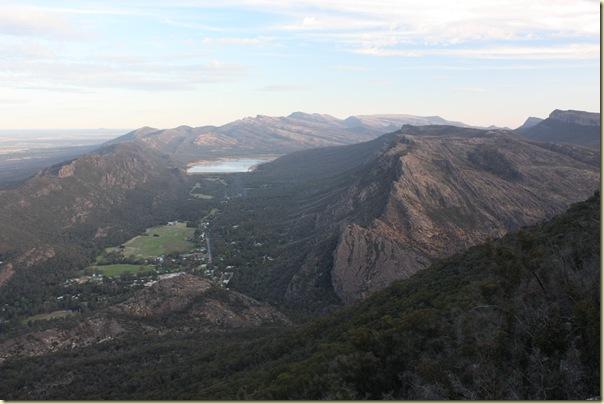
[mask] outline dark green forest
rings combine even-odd
[[[364,301],[305,324],[289,328],[260,328],[237,332],[208,334],[199,332],[168,337],[146,336],[116,340],[78,350],[60,352],[35,358],[9,360],[1,365],[0,396],[9,399],[450,399],[583,399],[600,396],[600,196],[598,192],[587,201],[573,205],[567,212],[545,223],[526,228],[436,263],[408,279],[400,281]]]

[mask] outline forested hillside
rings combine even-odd
[[[464,253],[441,261],[405,280],[401,281],[361,302],[304,326],[282,331],[259,329],[222,336],[201,334],[162,339],[142,336],[127,340],[118,340],[86,349],[24,360],[7,361],[0,369],[3,375],[0,394],[10,399],[58,398],[65,399],[236,399],[583,399],[600,396],[600,196],[598,192],[587,201],[573,205],[567,212],[551,220],[470,249]]]

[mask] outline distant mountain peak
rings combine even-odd
[[[555,120],[559,121],[587,126],[600,126],[600,115],[601,114],[575,110],[563,110],[555,109],[549,116],[549,118]]]
[[[524,125],[517,129],[518,133],[532,140],[536,141],[552,143],[575,144],[590,147],[599,147],[600,141],[600,114],[582,111],[572,110],[562,110],[556,109],[546,119],[535,122],[539,118],[528,118]]]
[[[131,133],[147,133],[156,131],[159,129],[148,126],[143,126],[143,127],[136,129]]]
[[[300,111],[296,111],[287,116],[289,118],[304,118],[312,116],[314,114],[307,113]]]
[[[526,119],[526,121],[517,129],[527,129],[532,127],[540,123],[544,119],[532,116],[531,116]]]

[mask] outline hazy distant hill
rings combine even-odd
[[[570,110],[566,111],[556,110],[550,114],[548,118],[533,125],[526,126],[527,123],[516,130],[529,139],[542,142],[546,142],[572,144],[599,148],[601,131],[600,124],[600,114],[581,111]]]
[[[509,131],[489,131],[448,126],[404,126],[402,130],[366,143],[298,152],[264,165],[244,181],[247,197],[233,203],[216,222],[216,228],[228,228],[230,224],[243,223],[263,234],[271,234],[282,244],[270,255],[284,257],[264,266],[261,279],[251,268],[249,273],[244,269],[235,275],[233,286],[259,297],[282,299],[302,306],[335,301],[329,295],[335,293],[340,301],[352,302],[386,286],[394,280],[404,278],[427,266],[435,258],[449,255],[493,237],[549,217],[564,210],[571,203],[585,198],[599,188],[599,154],[589,149],[531,143]]]
[[[351,144],[369,140],[388,132],[399,129],[404,124],[426,125],[431,124],[444,124],[465,126],[464,124],[445,120],[439,117],[421,117],[409,115],[365,115],[341,120],[326,114],[311,114],[300,112],[295,112],[285,117],[273,117],[261,115],[241,119],[218,127],[208,126],[194,128],[187,126],[160,130],[147,127],[141,128],[118,138],[113,142],[134,141],[142,142],[182,163],[186,163],[202,159],[229,156],[244,156],[268,154],[278,155],[300,150],[327,146]]]
[[[99,147],[99,145],[124,133],[126,130],[114,129],[74,129],[60,130],[0,130],[0,188],[14,186],[46,167],[77,157],[90,152]]]

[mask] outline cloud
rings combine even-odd
[[[429,0],[295,0],[225,0],[223,4],[248,7],[276,14],[284,21],[270,26],[275,32],[295,33],[298,39],[335,44],[346,50],[367,55],[416,57],[435,53],[425,51],[434,48],[466,46],[466,51],[451,49],[450,54],[454,56],[473,58],[477,57],[531,59],[581,59],[593,57],[593,48],[599,41],[599,2],[595,0],[533,0],[529,2],[522,0]],[[188,1],[189,5],[207,6],[207,1]],[[571,41],[577,43],[590,42],[589,46],[560,44]],[[481,51],[484,47],[494,47],[493,52]],[[502,47],[512,42],[517,43],[518,47]],[[531,55],[533,49],[538,55]]]
[[[454,89],[459,92],[472,93],[483,93],[487,92],[487,90],[483,88],[479,87],[463,87],[459,88]]]
[[[0,98],[0,105],[6,105],[23,104],[28,103],[31,101],[29,99],[21,98]]]
[[[270,44],[275,39],[270,37],[259,36],[257,37],[206,37],[202,39],[202,43],[206,45],[224,45],[247,46],[264,46]]]
[[[487,59],[596,59],[600,57],[600,49],[599,45],[593,44],[570,44],[561,46],[514,46],[482,48],[442,49],[416,49],[412,50],[400,49],[376,48],[362,48],[353,50],[357,53],[369,55],[388,57],[388,56],[411,57],[434,56],[447,56]]]
[[[161,61],[150,62],[146,61],[136,62],[106,63],[102,60],[82,61],[59,60],[50,61],[4,60],[0,61],[0,84],[8,88],[29,89],[41,89],[49,91],[74,92],[87,92],[93,89],[111,88],[150,91],[164,91],[193,90],[202,84],[230,82],[240,79],[248,70],[245,66],[212,61],[205,63],[180,64],[168,63]]]
[[[365,67],[363,66],[347,65],[336,65],[331,67],[333,69],[338,71],[357,72],[364,72],[369,70]]]
[[[41,8],[24,6],[20,7],[0,6],[0,34],[14,36],[29,36],[58,39],[73,39],[82,35],[82,32],[75,28],[73,24],[66,18],[56,12],[46,10]]]
[[[268,85],[263,87],[259,89],[259,91],[268,92],[289,92],[304,91],[310,89],[306,86],[298,85],[290,85],[285,84],[281,85]]]

